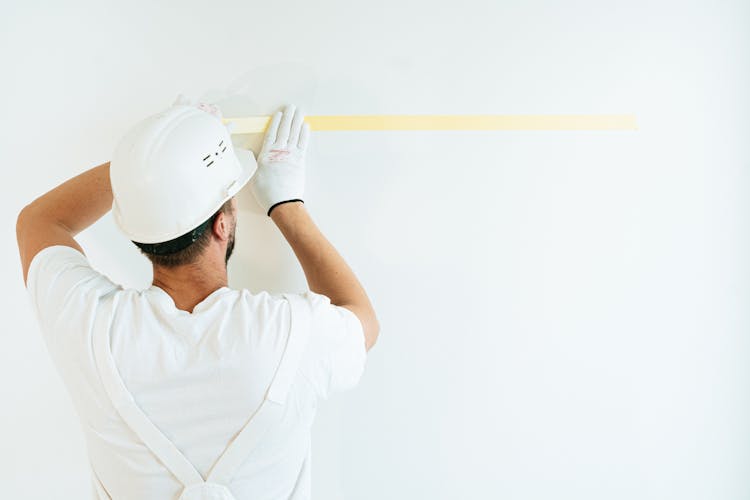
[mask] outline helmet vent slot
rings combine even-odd
[[[210,153],[202,159],[204,162],[210,158],[211,157],[211,153]],[[211,166],[214,162],[214,160],[209,161],[205,166],[207,167]],[[228,148],[225,145],[223,149],[221,149],[221,153],[222,153]],[[221,147],[223,143],[223,138],[219,143],[218,147]],[[219,152],[214,152],[214,155],[217,156],[219,155]]]

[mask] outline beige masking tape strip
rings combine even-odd
[[[637,130],[635,115],[621,115],[346,115],[306,116],[305,120],[313,131],[411,130]],[[266,116],[223,118],[223,123],[234,122],[233,134],[263,133],[272,117]]]

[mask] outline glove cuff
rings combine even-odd
[[[303,203],[305,202],[301,199],[290,199],[273,204],[268,210],[267,214],[270,218],[271,211],[277,206],[281,204],[291,202],[298,201]]]

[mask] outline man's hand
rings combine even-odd
[[[274,206],[287,201],[303,201],[305,178],[305,158],[309,137],[309,125],[304,122],[304,115],[292,105],[287,105],[283,113],[279,110],[273,115],[265,136],[261,151],[258,157],[258,169],[249,183],[252,192],[259,204],[269,217]]]

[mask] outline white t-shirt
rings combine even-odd
[[[57,245],[43,249],[33,258],[28,272],[27,287],[47,348],[67,388],[82,423],[89,455],[94,489],[100,499],[176,499],[184,487],[145,446],[114,409],[99,379],[93,351],[94,320],[101,297],[121,293],[110,326],[111,353],[127,389],[152,423],[168,437],[204,478],[219,456],[260,405],[281,358],[290,329],[290,304],[285,298],[265,292],[257,293],[223,287],[213,292],[190,313],[176,308],[173,300],[163,289],[153,286],[141,291],[123,288],[92,268],[85,256],[72,247]],[[229,487],[238,500],[298,500],[310,498],[310,433],[319,398],[355,387],[363,372],[366,359],[365,337],[361,322],[349,309],[331,304],[327,296],[308,291],[298,295],[309,301],[312,314],[310,337],[286,403],[294,411],[286,411],[282,425],[272,428],[262,442],[263,468],[254,459],[252,472],[242,466]]]

